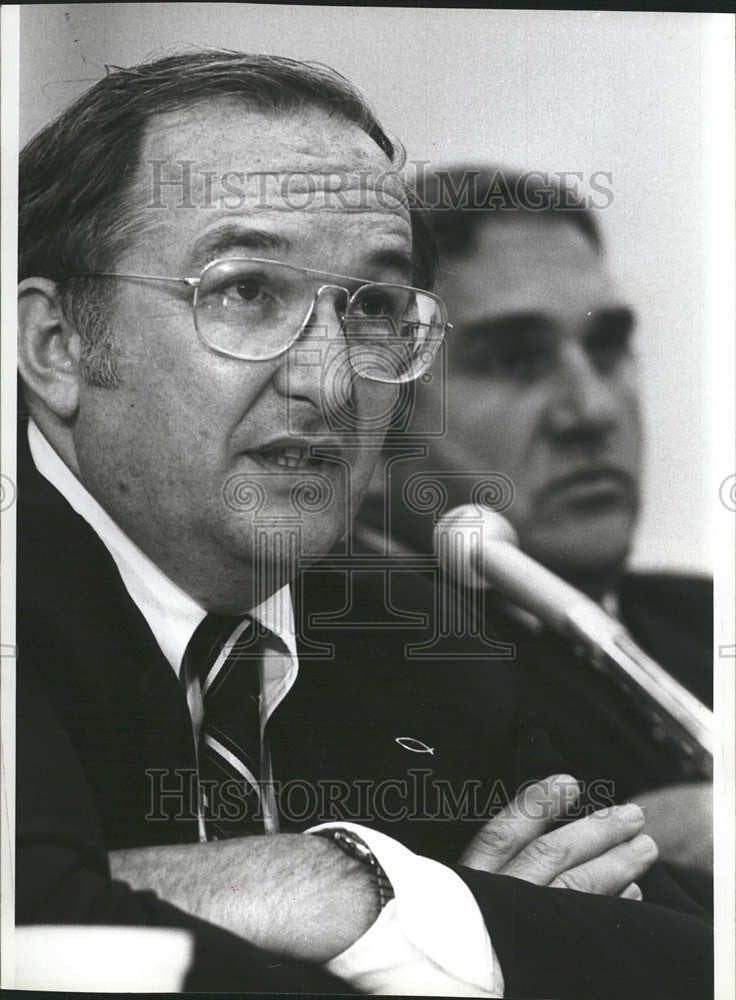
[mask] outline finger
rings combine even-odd
[[[624,891],[619,894],[620,898],[630,899],[640,901],[643,899],[643,894],[639,885],[635,883],[631,883]]]
[[[575,868],[565,871],[550,883],[551,887],[571,889],[588,893],[610,895],[618,895],[630,888],[632,883],[649,869],[656,859],[658,854],[655,842],[647,835],[641,834],[627,843],[616,846],[603,855]]]
[[[541,835],[553,821],[563,817],[579,794],[578,782],[571,776],[562,774],[551,776],[529,786],[520,793],[478,831],[459,859],[459,864],[489,872],[497,872],[529,843]]]
[[[502,868],[499,873],[521,878],[539,885],[548,885],[559,875],[598,857],[635,836],[644,825],[644,817],[639,807],[630,804],[605,809],[539,837],[532,841]],[[618,891],[633,880],[633,876],[620,886]]]

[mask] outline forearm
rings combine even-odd
[[[324,963],[347,948],[369,928],[379,913],[371,873],[325,839],[303,835],[256,836],[212,843],[129,849],[109,853],[112,876],[127,883],[134,889],[148,889],[180,909],[229,930],[261,947],[295,958]]]

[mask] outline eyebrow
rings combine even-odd
[[[194,245],[188,259],[189,264],[194,267],[201,267],[210,261],[221,256],[225,256],[235,250],[258,251],[288,250],[291,246],[289,239],[282,235],[262,230],[246,228],[240,225],[229,224],[200,238]]]
[[[590,333],[594,334],[604,327],[617,327],[623,332],[632,333],[637,323],[637,317],[635,311],[629,306],[616,306],[598,310],[594,312],[589,323]]]
[[[525,335],[550,333],[556,329],[558,325],[553,316],[541,311],[515,311],[511,310],[503,314],[479,318],[462,326],[461,335],[469,340],[480,337],[506,340]],[[636,314],[629,306],[612,306],[594,310],[586,323],[586,336],[593,336],[605,328],[617,327],[628,333],[632,333],[636,323]]]
[[[241,225],[231,223],[203,236],[194,245],[188,259],[188,266],[195,268],[202,268],[210,261],[237,251],[289,251],[292,247],[291,241],[284,235],[264,230],[246,228]],[[409,251],[391,248],[380,248],[368,253],[359,271],[379,267],[387,267],[399,272],[400,276],[408,281],[412,279],[414,271],[414,258]],[[320,270],[315,262],[300,262],[305,266]],[[355,277],[364,277],[361,273]]]
[[[408,281],[412,280],[415,267],[415,259],[409,251],[387,248],[370,252],[366,258],[366,267],[387,267],[397,271]]]
[[[491,317],[482,317],[462,326],[461,335],[470,339],[482,336],[501,337],[510,338],[524,332],[545,332],[552,331],[555,327],[555,323],[545,312],[531,311],[512,311]]]

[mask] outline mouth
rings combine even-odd
[[[633,503],[636,491],[633,478],[629,473],[615,467],[605,467],[581,469],[559,477],[547,484],[541,492],[540,498],[546,501],[567,499],[571,501],[628,502]]]
[[[327,446],[325,444],[317,445],[313,444],[273,443],[262,448],[247,452],[248,457],[261,467],[270,470],[278,469],[286,471],[324,471],[330,460],[322,455],[315,456],[315,452]],[[331,443],[332,449],[336,447]]]

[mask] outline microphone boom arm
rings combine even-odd
[[[706,706],[639,647],[623,625],[609,616],[596,605],[591,608],[582,604],[568,612],[568,635],[581,644],[588,658],[593,664],[606,672],[635,699],[638,706],[647,716],[655,731],[672,739],[702,775],[712,778],[713,732],[713,714]],[[603,615],[607,621],[598,620],[598,626],[592,634],[590,627],[591,612]],[[606,637],[601,626],[609,633]]]
[[[486,508],[468,504],[446,514],[435,529],[436,543],[447,572],[462,585],[473,587],[482,585],[494,587],[504,596],[571,641],[595,667],[604,671],[632,697],[632,702],[653,724],[655,737],[672,739],[695,771],[712,778],[714,742],[713,713],[689,691],[638,646],[623,625],[584,594],[519,550],[511,540],[514,531],[501,516]]]

